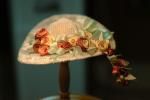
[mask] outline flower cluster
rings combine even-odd
[[[60,48],[65,49],[63,50],[68,50],[69,48],[69,51],[72,47],[76,47],[79,46],[83,52],[86,52],[89,46],[89,40],[87,38],[76,36],[72,36],[74,37],[70,37],[67,42],[67,40],[61,40],[57,42],[57,47]]]
[[[97,49],[94,51],[99,51],[104,52],[109,46],[109,40],[94,40],[92,37],[92,33],[88,32],[84,32],[84,36],[76,35],[71,36],[64,40],[60,40],[62,39],[56,41],[55,39],[55,41],[57,44],[57,48],[56,52],[53,53],[61,54],[62,54],[62,53],[58,53],[57,50],[59,50],[63,51],[63,53],[65,53],[69,51],[70,50],[72,50],[72,47],[81,47],[79,48],[83,51],[81,52],[85,52],[89,53],[90,51],[90,49],[88,48],[93,47]],[[35,52],[40,54],[42,56],[50,54],[54,54],[48,51],[51,49],[53,49],[52,44],[52,42],[50,36],[48,32],[45,28],[43,28],[39,30],[35,35],[35,42],[33,46],[33,48]]]
[[[129,69],[131,68],[128,67],[129,63],[128,61],[124,59],[121,55],[115,55],[114,50],[110,48],[104,53],[108,56],[108,57],[112,65],[112,74],[116,76],[116,80],[117,82],[122,84],[123,85],[127,85],[129,81],[129,80],[133,80],[136,79],[133,75],[129,73]]]
[[[79,48],[83,51],[81,52],[87,52],[88,53],[90,47],[93,47],[97,49],[95,50],[98,50],[102,52],[104,52],[109,46],[109,41],[107,40],[96,40],[89,38],[85,36],[84,37],[82,36],[73,36],[71,37],[70,37],[66,40],[61,40],[57,42],[58,46],[58,48],[62,48],[66,50],[67,49],[71,49],[73,47],[81,47]],[[60,45],[62,46],[59,46]]]
[[[40,29],[35,35],[35,42],[33,46],[33,48],[34,52],[38,53],[42,56],[47,55],[48,54],[48,50],[50,46],[49,41],[49,36],[48,31],[44,28]]]

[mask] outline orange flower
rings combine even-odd
[[[45,45],[40,45],[39,50],[38,48],[38,52],[41,56],[48,55],[48,50],[49,46]]]
[[[35,39],[40,39],[48,35],[48,31],[44,28],[40,29],[35,35]]]
[[[68,42],[63,40],[61,40],[57,42],[57,44],[58,48],[69,49],[73,46]]]
[[[39,40],[41,44],[46,45],[50,45],[50,38],[47,36],[44,37]]]
[[[82,37],[80,39],[79,37],[76,43],[76,45],[80,46],[82,50],[83,51],[87,51],[85,50],[89,47],[89,43],[87,39]]]
[[[38,53],[38,50],[40,47],[41,46],[39,42],[37,42],[33,45],[33,49],[35,53]]]
[[[50,38],[48,32],[45,28],[43,28],[39,30],[35,35],[35,41],[36,41],[34,45],[33,44],[33,49],[35,53],[39,53],[42,57],[43,56],[48,54],[48,51],[50,43]]]
[[[43,56],[48,54],[48,50],[49,46],[47,45],[42,45],[38,43],[35,43],[33,46],[33,48],[34,52],[38,53],[42,56]]]

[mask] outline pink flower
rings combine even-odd
[[[129,62],[125,60],[120,58],[120,60],[119,58],[117,62],[120,66],[124,66],[124,67],[128,65],[129,63]]]

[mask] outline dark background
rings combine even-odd
[[[131,66],[133,67],[132,73],[133,73],[137,76],[137,80],[136,80],[129,85],[129,87],[120,87],[115,85],[117,84],[114,83],[110,73],[111,69],[110,65],[105,57],[98,57],[90,59],[89,60],[89,65],[87,73],[88,77],[88,82],[86,83],[90,84],[87,87],[90,94],[101,97],[105,100],[149,100],[150,88],[149,82],[150,60],[149,55],[150,57],[149,39],[150,35],[149,31],[150,23],[150,1],[146,0],[104,0],[106,1],[98,0],[91,0],[93,1],[88,1],[87,6],[88,4],[87,10],[87,14],[94,18],[98,20],[108,27],[109,27],[110,30],[115,31],[115,37],[117,45],[117,50],[127,58],[131,62]],[[104,78],[99,78],[102,77]]]
[[[11,24],[10,17],[10,10],[9,1],[7,0],[0,0],[0,32],[1,36],[0,43],[1,47],[0,45],[0,100],[16,100],[16,86],[15,81],[16,83],[15,78],[15,69],[13,59],[13,53],[12,40]]]
[[[103,98],[105,100],[150,100],[148,99],[150,92],[150,80],[149,76],[150,68],[150,58],[149,60],[150,52],[149,43],[150,31],[149,33],[150,25],[150,0],[84,0],[84,4],[85,14],[99,21],[106,26],[111,30],[115,32],[115,38],[117,45],[117,49],[121,54],[125,55],[127,59],[129,59],[133,68],[132,72],[137,76],[137,80],[131,83],[129,87],[122,87],[118,86],[113,82],[111,74],[111,67],[109,63],[105,57],[97,57],[89,59],[86,62],[87,66],[86,71],[86,83],[87,81],[86,89],[87,93],[99,97]],[[15,62],[13,59],[14,55],[13,50],[12,40],[13,42],[12,33],[12,25],[10,7],[10,0],[0,0],[0,38],[1,36],[0,43],[0,100],[17,100],[17,95],[18,95],[16,83]],[[54,7],[55,9],[55,4]]]

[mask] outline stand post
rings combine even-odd
[[[59,74],[59,78],[60,92],[60,100],[70,100],[69,93],[70,78],[70,75],[69,66],[68,62],[61,62],[60,65]]]

